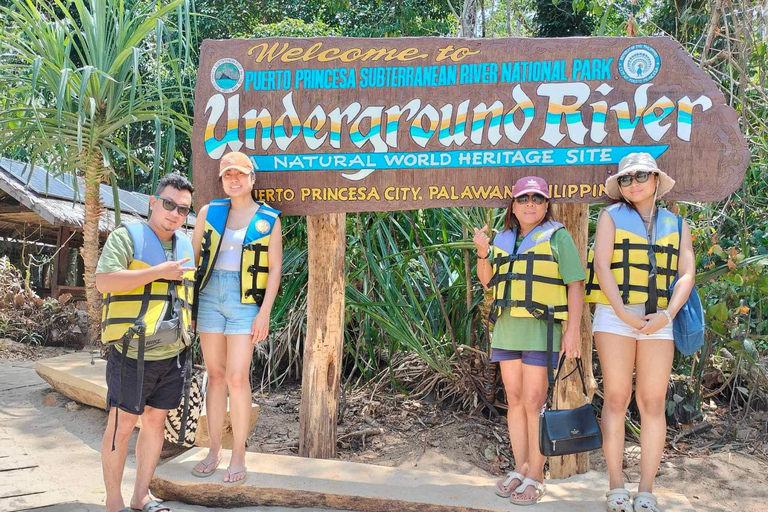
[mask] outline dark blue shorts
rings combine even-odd
[[[113,346],[108,360],[106,370],[106,379],[108,388],[107,401],[107,412],[113,405],[130,414],[141,415],[146,405],[159,409],[173,410],[180,404],[183,392],[184,380],[188,349],[179,354],[177,363],[177,357],[155,361],[145,361],[143,381],[141,396],[137,396],[137,359],[126,358],[125,372],[122,383],[123,387],[122,397],[120,397],[120,383],[121,353]]]
[[[546,351],[529,351],[509,350],[493,348],[492,351],[491,362],[498,362],[502,361],[522,359],[522,363],[527,365],[545,367],[547,366]],[[559,361],[559,352],[552,352],[552,367],[556,369]]]

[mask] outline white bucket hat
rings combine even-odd
[[[641,152],[627,154],[619,163],[618,172],[614,175],[608,177],[605,184],[606,190],[606,194],[613,199],[623,199],[618,182],[620,176],[639,171],[652,172],[657,174],[658,184],[656,199],[660,198],[669,192],[675,186],[675,181],[664,172],[659,169],[655,160],[649,153]]]

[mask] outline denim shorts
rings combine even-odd
[[[494,348],[493,347],[492,352],[491,362],[498,362],[502,361],[522,359],[522,364],[533,366],[547,367],[546,351],[529,351],[509,350]],[[552,364],[553,368],[557,368],[560,354],[557,352],[553,352],[552,357]]]
[[[226,335],[232,335],[251,334],[253,321],[259,311],[259,306],[255,304],[242,304],[240,297],[240,271],[213,270],[207,284],[200,294],[197,318],[197,331],[201,333],[220,333]]]

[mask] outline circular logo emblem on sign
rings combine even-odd
[[[216,62],[212,68],[211,75],[211,82],[215,89],[223,93],[230,93],[235,91],[242,85],[244,78],[244,71],[242,66],[237,60],[230,58],[223,58]]]
[[[619,73],[625,80],[631,83],[644,83],[649,81],[657,75],[661,65],[661,60],[655,49],[646,44],[639,44],[631,46],[624,50],[619,59],[618,64]]]
[[[255,226],[257,231],[262,234],[266,234],[269,230],[270,229],[270,225],[268,221],[262,219],[257,221]]]

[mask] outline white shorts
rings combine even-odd
[[[657,339],[673,339],[673,326],[671,322],[655,333],[646,335],[633,333],[634,328],[625,322],[619,319],[611,305],[601,304],[597,304],[595,310],[593,321],[592,333],[600,332],[604,332],[631,338],[638,340]],[[641,316],[645,315],[645,304],[632,304],[630,305],[624,305],[627,311]],[[664,312],[664,309],[659,308],[657,312]]]

